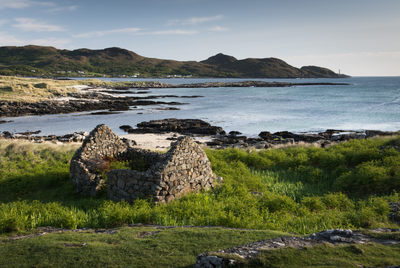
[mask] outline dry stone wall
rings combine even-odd
[[[121,140],[107,125],[98,125],[86,138],[80,148],[75,153],[71,161],[70,170],[71,180],[77,193],[95,196],[105,185],[105,180],[101,173],[101,170],[105,169],[110,159],[123,159],[128,152],[128,145],[121,141]]]
[[[106,173],[107,181],[107,190],[109,198],[113,200],[125,200],[130,202],[138,198],[149,198],[158,203],[169,202],[187,193],[214,187],[214,176],[207,156],[201,147],[192,139],[188,137],[182,137],[172,144],[170,150],[164,154],[130,147],[125,143],[105,125],[100,125],[93,130],[86,139],[81,147],[75,154],[71,162],[71,179],[76,191],[80,193],[94,195],[105,186],[104,174],[100,172],[110,159],[126,161],[141,161],[146,164],[146,171],[140,171],[125,169],[112,170]]]
[[[169,202],[187,193],[204,189],[208,189],[214,186],[214,177],[210,163],[205,153],[200,146],[189,137],[182,137],[172,144],[171,149],[165,154],[159,154],[156,157],[153,152],[145,151],[140,151],[142,157],[147,157],[147,159],[156,159],[159,161],[153,161],[149,169],[145,172],[141,172],[130,170],[113,170],[107,173],[109,198],[115,200],[121,200],[132,201],[137,198],[146,197],[151,197],[154,202]]]

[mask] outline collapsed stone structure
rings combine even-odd
[[[131,147],[128,143],[124,142],[105,125],[99,125],[88,136],[72,158],[70,168],[71,180],[76,191],[82,194],[94,196],[107,185],[108,197],[113,200],[125,200],[130,202],[138,198],[150,198],[155,202],[168,202],[180,197],[186,193],[214,187],[214,177],[209,160],[200,146],[189,137],[182,137],[172,144],[170,150],[164,154]],[[146,170],[119,169],[108,170],[111,161],[124,161],[139,162]]]

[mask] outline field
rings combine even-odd
[[[69,161],[77,147],[73,145],[39,145],[18,142],[0,141],[0,232],[6,237],[19,233],[29,233],[41,226],[49,226],[67,228],[112,228],[137,223],[147,223],[170,226],[217,226],[256,229],[255,233],[240,230],[232,231],[237,237],[232,241],[222,239],[218,246],[198,246],[199,251],[188,252],[192,265],[196,254],[207,251],[271,237],[275,231],[302,235],[333,228],[348,228],[355,229],[384,227],[399,228],[398,224],[387,218],[390,211],[389,202],[398,202],[400,185],[400,137],[391,137],[362,140],[354,140],[332,146],[326,149],[311,147],[293,147],[256,151],[248,151],[235,149],[207,150],[214,172],[224,178],[224,183],[210,191],[191,194],[167,204],[155,205],[146,200],[137,200],[133,204],[109,201],[103,196],[96,198],[81,197],[74,194],[69,178]],[[18,247],[27,247],[40,250],[60,237],[65,240],[81,241],[79,233],[63,233],[0,245],[6,252],[18,252]],[[226,232],[218,229],[172,229],[171,234],[179,230],[207,237]],[[310,256],[329,250],[340,252],[341,248],[322,248],[310,252]],[[132,235],[140,230],[123,229],[120,233],[128,232]],[[369,247],[381,247],[367,245],[362,251],[369,256]],[[275,259],[282,259],[279,254],[287,254],[277,250]],[[180,238],[171,238],[170,242],[179,244]],[[95,234],[87,234],[87,239],[104,239],[91,237]],[[391,247],[392,252],[399,252],[399,247]],[[100,251],[106,249],[96,241]],[[388,264],[395,253],[390,253]],[[258,260],[262,265],[266,260]],[[8,247],[17,247],[11,251]]]
[[[68,93],[76,93],[80,91],[74,86],[80,86],[84,85],[92,87],[126,87],[128,84],[133,87],[136,86],[142,86],[147,82],[105,82],[98,79],[76,80],[59,80],[40,78],[28,78],[9,76],[0,76],[0,100],[9,101],[33,102],[50,100],[59,97],[67,96]]]

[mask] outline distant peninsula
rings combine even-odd
[[[144,57],[128,50],[115,47],[98,50],[84,49],[71,50],[57,49],[53,47],[28,45],[20,47],[12,46],[0,47],[0,75],[17,75],[35,77],[124,77],[132,78],[137,77],[163,77],[167,78],[178,77],[205,77],[228,78],[343,78],[349,76],[336,73],[326,68],[315,66],[307,66],[296,68],[277,58],[250,58],[239,60],[232,56],[225,55],[221,53],[199,62],[195,61],[182,61],[168,60]]]

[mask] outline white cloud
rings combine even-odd
[[[228,31],[228,28],[220,26],[215,26],[210,28],[207,30],[214,32],[223,32]]]
[[[24,41],[17,38],[16,37],[5,32],[0,32],[0,46],[14,46],[23,45],[24,43]]]
[[[27,45],[31,44],[32,45],[53,46],[58,48],[63,47],[71,42],[69,39],[61,38],[44,38],[40,39],[26,40],[20,39],[16,37],[5,32],[0,32],[0,46],[18,46]]]
[[[24,42],[27,44],[46,46],[52,46],[57,48],[64,47],[71,42],[69,41],[71,40],[64,38],[45,38],[41,39],[36,39],[29,41]]]
[[[5,25],[3,24],[7,23],[7,20],[3,19],[0,19],[0,26]]]
[[[27,0],[0,0],[0,9],[4,9],[9,8],[18,9],[25,8],[33,6],[54,6],[55,4],[50,2],[46,2]]]
[[[133,28],[124,28],[108,30],[95,31],[78,34],[73,35],[73,37],[78,38],[84,38],[99,37],[110,34],[117,33],[133,33],[137,32],[141,30],[140,28],[136,28],[132,27]]]
[[[208,22],[221,20],[225,16],[221,15],[215,15],[217,16],[203,17],[194,17],[186,19],[179,19],[169,20],[167,24],[170,25],[195,25]]]
[[[176,29],[174,30],[163,30],[159,31],[145,32],[142,34],[155,35],[193,35],[198,33],[198,31],[192,30],[184,30]]]
[[[70,6],[61,6],[52,8],[48,10],[47,11],[51,13],[54,13],[66,11],[74,11],[79,7],[76,5],[72,5]]]
[[[17,18],[14,20],[18,23],[13,25],[16,28],[26,31],[47,32],[57,32],[64,31],[66,30],[62,27],[55,25],[50,24],[36,20],[37,19],[27,18]]]

